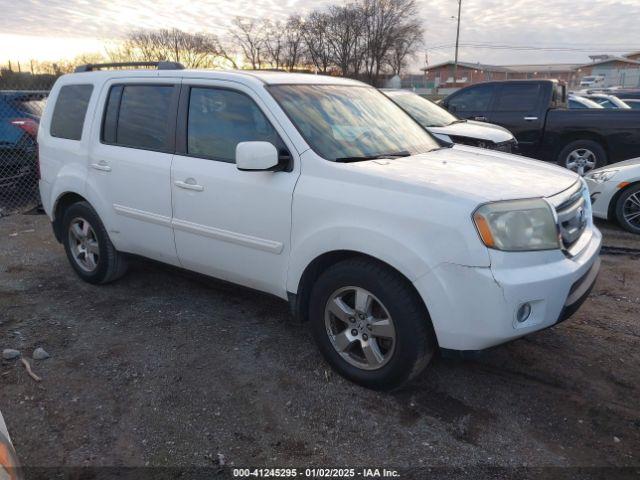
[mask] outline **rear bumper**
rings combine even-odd
[[[596,279],[600,267],[599,252],[601,244],[601,233],[592,226],[591,237],[588,244],[577,257],[569,258],[559,251],[498,254],[492,257],[492,268],[470,267],[453,264],[443,264],[417,280],[414,284],[427,305],[440,347],[447,350],[470,351],[482,350],[552,326],[570,317],[586,299]],[[523,321],[518,321],[517,311],[525,303],[531,307],[531,314]]]

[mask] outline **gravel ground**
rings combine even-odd
[[[286,304],[278,299],[146,261],[135,261],[129,275],[114,284],[97,287],[81,282],[73,273],[44,215],[25,215],[0,218],[0,348],[16,348],[30,358],[35,347],[43,347],[52,358],[31,363],[43,382],[33,382],[19,362],[2,360],[0,368],[0,406],[24,466],[214,466],[222,456],[228,466],[332,466],[457,467],[484,466],[605,467],[640,466],[640,256],[603,255],[603,269],[591,297],[574,317],[563,324],[489,351],[471,362],[437,358],[419,379],[398,393],[376,393],[353,385],[331,372],[313,345],[306,327],[290,323]],[[640,248],[640,240],[604,223],[605,244]]]

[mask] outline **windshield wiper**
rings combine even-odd
[[[335,162],[350,162],[372,160],[380,159],[395,158],[406,157],[411,155],[411,153],[407,151],[401,151],[397,152],[368,156],[360,156],[342,157],[336,158]]]

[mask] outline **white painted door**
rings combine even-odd
[[[90,154],[89,182],[100,198],[105,222],[113,242],[119,250],[137,254],[172,264],[178,264],[171,224],[172,213],[170,177],[174,135],[175,113],[179,93],[175,80],[164,80],[151,84],[146,79],[144,84],[134,83],[117,83],[109,86],[106,96],[106,110],[100,135],[100,141],[96,142]]]
[[[184,85],[180,108],[184,110],[185,125],[178,125],[178,138],[183,138],[184,145],[176,145],[182,152],[174,157],[171,175],[173,194],[173,224],[177,251],[180,262],[186,268],[281,296],[286,298],[286,272],[290,248],[291,206],[293,192],[299,170],[294,166],[291,171],[267,172],[244,172],[237,169],[235,163],[235,146],[241,141],[268,141],[274,144],[282,154],[295,152],[283,142],[270,114],[245,92],[235,90],[193,86],[188,93]],[[290,166],[297,159],[290,158]]]

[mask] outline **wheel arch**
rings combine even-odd
[[[89,203],[87,199],[76,192],[68,191],[59,195],[54,202],[51,215],[54,234],[58,242],[62,243],[62,222],[64,215],[64,211],[73,204],[83,201]]]
[[[313,286],[322,273],[332,266],[344,260],[355,258],[362,258],[382,265],[397,272],[406,282],[408,288],[412,290],[423,305],[427,318],[429,314],[428,308],[420,294],[415,287],[411,279],[404,273],[393,265],[376,257],[369,254],[354,250],[343,249],[324,252],[313,259],[306,267],[300,276],[297,286],[296,292],[288,292],[290,309],[292,315],[296,321],[301,323],[308,321],[307,314],[310,297]]]
[[[561,151],[574,141],[586,140],[593,141],[599,144],[604,150],[607,157],[607,164],[611,153],[610,152],[609,145],[605,137],[595,132],[589,131],[574,131],[562,135],[559,140],[558,145],[554,153],[554,157],[557,161]]]

